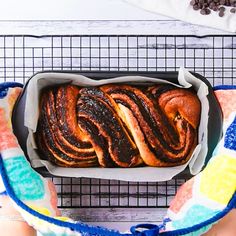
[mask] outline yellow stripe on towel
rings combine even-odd
[[[236,189],[236,158],[233,157],[228,155],[219,155],[212,160],[201,174],[200,187],[200,192],[208,198],[220,204],[227,205],[230,200]]]

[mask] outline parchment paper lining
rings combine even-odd
[[[118,168],[102,168],[98,167],[90,168],[72,168],[58,167],[48,161],[40,159],[36,151],[37,147],[34,138],[34,134],[36,130],[39,113],[39,109],[38,108],[40,91],[45,87],[59,84],[70,83],[80,86],[97,86],[109,83],[129,83],[134,84],[167,83],[172,84],[169,82],[164,80],[139,76],[126,76],[114,78],[108,80],[106,79],[97,81],[78,74],[64,73],[41,73],[34,76],[29,82],[27,90],[25,112],[25,121],[24,125],[28,128],[29,133],[27,141],[27,151],[31,164],[35,168],[45,166],[50,173],[56,176],[73,177],[86,177],[93,178],[112,179],[130,181],[166,181],[171,179],[176,175],[184,170],[188,165],[191,174],[197,174],[203,166],[207,153],[207,132],[209,104],[207,97],[208,93],[208,88],[206,84],[181,67],[178,76],[179,85],[173,84],[177,86],[188,88],[192,86],[196,91],[202,106],[200,123],[198,133],[198,144],[187,164],[175,167],[167,167],[163,168],[153,167]]]

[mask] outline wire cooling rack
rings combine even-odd
[[[0,38],[0,82],[7,81],[17,81],[23,83],[35,73],[44,70],[69,70],[92,71],[176,71],[179,67],[183,66],[189,70],[202,74],[209,80],[212,85],[226,84],[229,85],[235,84],[236,80],[236,36],[207,36],[203,37],[189,36],[117,36],[104,35],[100,36],[88,36],[64,35],[36,37],[34,36],[6,36],[2,35]],[[52,178],[57,188],[59,199],[59,207],[64,208],[121,208],[125,207],[136,208],[151,208],[155,207],[166,208],[175,194],[179,186],[186,181],[183,179],[175,179],[167,182],[157,183],[152,183],[142,182],[142,183],[80,178]]]

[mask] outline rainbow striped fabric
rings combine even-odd
[[[6,194],[11,198],[14,205],[20,212],[25,220],[39,232],[45,236],[104,235],[136,235],[145,236],[168,235],[188,235],[194,236],[200,235],[205,232],[216,222],[236,206],[236,106],[236,87],[219,87],[215,92],[222,107],[224,118],[224,134],[221,141],[216,148],[213,156],[208,164],[203,171],[184,184],[180,189],[171,204],[163,223],[159,225],[143,224],[132,227],[130,233],[122,233],[99,227],[87,225],[62,216],[57,208],[57,195],[53,183],[44,178],[32,169],[18,143],[18,141],[12,131],[11,116],[15,102],[21,91],[21,85],[16,83],[5,83],[0,85],[0,171],[1,175],[0,182],[0,194]],[[143,231],[138,230],[143,227]]]

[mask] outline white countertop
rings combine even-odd
[[[193,25],[178,21],[140,9],[121,0],[47,0],[36,1],[30,0],[9,0],[1,3],[0,12],[0,34],[32,34],[36,35],[53,34],[150,34],[191,34],[195,35],[218,34],[227,34],[229,33],[209,28]]]

